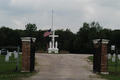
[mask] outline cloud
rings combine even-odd
[[[25,29],[25,25],[28,23],[34,23],[37,25],[38,29],[47,29],[51,28],[52,22],[52,10],[54,10],[54,29],[71,29],[71,31],[76,32],[77,32],[84,22],[86,22],[90,23],[93,21],[99,22],[102,27],[107,28],[114,29],[118,28],[119,29],[120,11],[119,9],[120,5],[119,6],[120,2],[119,0],[0,0],[0,26],[4,26],[9,27],[15,29]]]

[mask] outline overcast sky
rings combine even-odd
[[[14,29],[25,29],[25,25],[28,23],[34,23],[36,24],[38,29],[42,29],[42,30],[46,29],[50,29],[52,25],[52,10],[54,11],[53,16],[54,14],[53,22],[54,20],[54,29],[69,29],[73,32],[76,33],[80,28],[84,22],[91,23],[92,21],[99,22],[100,25],[104,28],[115,29],[119,29],[120,27],[120,0],[0,0],[0,27],[3,26],[5,26]]]

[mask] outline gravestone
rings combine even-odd
[[[6,55],[5,57],[5,61],[9,61],[9,55]]]
[[[12,54],[10,51],[7,55],[9,55],[11,58],[11,54]]]
[[[120,54],[118,54],[118,58],[120,61]]]
[[[113,55],[114,59],[116,55],[115,56],[115,52]]]
[[[111,58],[111,54],[109,52],[108,54],[108,59],[110,59]]]
[[[112,57],[112,62],[115,62],[115,57]]]
[[[18,54],[15,50],[14,52],[14,58],[17,58],[18,56]]]

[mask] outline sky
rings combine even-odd
[[[0,0],[0,27],[4,26],[7,27],[14,29],[20,29],[24,30],[26,25],[29,23],[36,24],[38,30],[40,29],[44,30],[49,29],[52,27],[52,9],[53,11],[53,28],[54,30],[58,29],[62,29],[66,30],[67,28],[71,30],[72,32],[76,33],[82,26],[84,22],[90,23],[94,21],[99,23],[103,28],[113,29],[118,29],[120,28],[119,24],[120,26],[120,0]]]

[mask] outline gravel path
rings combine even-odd
[[[37,74],[35,74],[35,75],[28,78],[22,80],[106,80],[101,77],[97,75],[92,72],[92,63],[86,58],[91,55],[81,54],[40,54],[36,53],[36,59],[37,65],[35,67],[36,72],[37,70]]]

